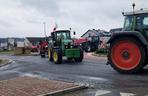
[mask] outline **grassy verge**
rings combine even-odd
[[[0,66],[2,63],[2,65],[10,61],[6,59],[0,59]]]
[[[2,58],[1,60],[0,58],[0,65],[3,61]]]
[[[95,56],[105,56],[103,57],[107,56],[107,50],[103,48],[99,49],[98,49],[92,54]]]
[[[0,54],[14,54],[14,51],[0,51]]]

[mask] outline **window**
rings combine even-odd
[[[57,33],[57,39],[61,39],[61,33]]]
[[[131,31],[132,29],[133,17],[134,16],[126,16],[125,19],[124,26],[123,30],[127,31]]]
[[[148,29],[148,17],[145,17],[143,20],[143,27],[144,29]]]

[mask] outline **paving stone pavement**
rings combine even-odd
[[[16,78],[7,80],[4,80],[0,81],[0,96],[35,96],[44,94],[56,91],[65,89],[78,86],[79,85],[72,84],[74,83],[69,83],[58,81],[48,80],[44,80],[39,78],[25,77],[20,77]]]

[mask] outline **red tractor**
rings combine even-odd
[[[48,42],[46,41],[40,41],[39,45],[40,53],[41,57],[44,58],[48,55]]]
[[[86,52],[92,52],[96,50],[97,49],[98,49],[99,44],[100,40],[99,36],[92,36],[85,38],[81,38],[77,40],[74,40],[74,44],[79,45],[81,45],[82,49]]]

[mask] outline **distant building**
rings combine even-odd
[[[0,38],[0,50],[7,50],[8,46],[8,42],[7,38]]]
[[[24,45],[25,39],[23,38],[0,38],[0,50],[13,50],[15,46],[16,47],[23,47]]]
[[[112,35],[108,32],[107,31],[98,29],[99,30],[92,29],[94,30],[89,30],[82,35],[81,37],[85,38],[86,36],[86,38],[90,36],[98,36],[101,37],[108,36]]]
[[[99,28],[98,30],[92,29],[94,30],[89,30],[82,35],[81,37],[84,38],[88,38],[90,36],[98,36],[102,42],[107,42],[109,39],[111,35],[111,33],[104,30],[100,30]]]
[[[26,37],[26,38],[29,42],[31,45],[32,46],[36,46],[40,43],[38,42],[45,41],[45,37]]]
[[[114,32],[122,31],[122,28],[113,28],[115,29],[110,29],[110,31],[108,31],[112,34],[116,33]]]

